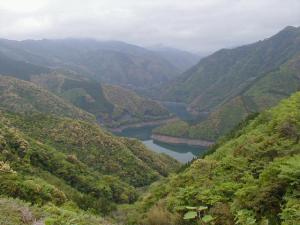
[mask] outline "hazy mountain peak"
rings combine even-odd
[[[151,46],[147,48],[152,51],[153,51],[159,55],[160,56],[164,58],[168,61],[173,65],[177,67],[177,69],[181,72],[183,72],[195,65],[201,58],[201,56],[197,54],[175,48],[161,44]]]

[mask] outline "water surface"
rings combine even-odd
[[[132,138],[136,138],[142,141],[147,147],[149,149],[155,152],[162,153],[164,153],[174,158],[183,163],[185,163],[191,160],[195,157],[200,155],[204,153],[207,149],[206,147],[196,147],[185,145],[171,145],[162,143],[154,142],[151,138],[151,134],[152,130],[156,127],[152,126],[151,127],[133,128],[129,128],[124,130],[124,131],[117,133],[115,133],[116,135],[121,136]]]

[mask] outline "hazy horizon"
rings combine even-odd
[[[287,26],[300,26],[300,1],[294,0],[281,1],[277,0],[255,0],[251,1],[241,0],[206,0],[200,1],[192,0],[183,2],[178,0],[143,1],[133,0],[122,1],[118,0],[103,0],[99,1],[93,0],[87,0],[83,3],[79,0],[70,1],[46,0],[29,0],[25,1],[17,0],[6,1],[0,0],[0,38],[16,40],[43,39],[87,38],[102,41],[120,41],[145,47],[160,45],[203,54],[207,54],[222,48],[230,48],[258,41],[270,37]]]

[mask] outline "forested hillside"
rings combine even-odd
[[[300,28],[288,27],[272,37],[256,43],[232,49],[224,49],[217,52],[212,55],[201,60],[200,63],[189,70],[181,76],[171,85],[164,89],[164,97],[171,100],[182,101],[189,103],[188,109],[194,114],[209,113],[207,119],[192,125],[187,130],[184,126],[185,131],[180,131],[185,136],[190,138],[214,140],[229,131],[242,120],[252,113],[259,112],[276,104],[280,100],[289,96],[300,89]],[[167,126],[162,129],[155,131],[164,134],[168,134],[170,127]]]
[[[49,90],[54,93],[70,102],[76,106],[94,115],[100,123],[109,128],[118,127],[124,125],[128,125],[136,123],[162,119],[169,118],[170,114],[165,108],[156,102],[147,98],[140,96],[133,91],[119,86],[102,85],[98,82],[91,80],[78,77],[78,75],[61,71],[55,71],[49,74],[44,74],[37,76],[32,76],[31,81],[44,88]]]
[[[111,121],[110,123],[110,127],[133,123],[159,120],[168,118],[171,116],[167,109],[160,104],[148,98],[142,97],[136,94],[134,91],[120,87],[121,86],[104,85],[104,93],[107,99],[113,106],[113,110],[110,116]],[[116,121],[116,124],[113,124],[113,121]]]
[[[46,67],[39,66],[22,61],[14,60],[6,56],[2,53],[0,51],[0,74],[3,75],[19,77],[21,79],[26,80],[30,80],[31,75],[35,75],[43,73],[49,73],[50,69]]]
[[[0,0],[0,225],[300,225],[300,0],[273,1],[269,0],[156,0],[86,0]]]
[[[298,92],[288,99],[283,101],[277,106],[256,117],[244,122],[240,127],[219,141],[217,145],[212,148],[207,156],[196,160],[186,167],[181,173],[174,175],[151,187],[149,192],[144,195],[133,208],[124,207],[123,211],[128,219],[129,224],[173,225],[180,224],[201,224],[230,225],[234,224],[243,225],[260,224],[281,225],[294,225],[300,223],[300,217],[299,213],[300,207],[300,116],[300,93]]]
[[[14,78],[0,76],[1,108],[6,111],[20,115],[10,117],[9,125],[13,125],[32,138],[56,147],[61,151],[78,155],[82,161],[95,169],[107,174],[116,174],[130,183],[137,186],[141,186],[146,185],[158,178],[161,175],[165,175],[178,165],[176,161],[164,155],[158,155],[150,152],[138,142],[134,140],[129,140],[115,137],[101,130],[93,116],[85,111],[81,110],[53,94],[26,81],[22,81]],[[89,154],[80,154],[85,150]],[[145,157],[145,159],[138,158]]]
[[[19,117],[8,116],[1,112],[0,133],[1,140],[0,163],[1,167],[0,174],[1,195],[6,197],[17,198],[21,199],[26,202],[45,208],[39,209],[41,217],[46,220],[56,221],[62,223],[68,219],[72,218],[80,208],[83,210],[92,209],[101,214],[109,212],[117,202],[128,201],[134,201],[136,194],[133,187],[122,181],[116,176],[105,176],[89,167],[77,159],[76,155],[71,152],[64,154],[59,150],[46,143],[43,143],[23,133],[10,124],[12,117],[19,120]],[[0,210],[3,210],[11,204],[16,208],[19,203],[17,201],[1,199],[3,206]],[[65,203],[71,206],[66,207],[66,217],[63,217]],[[13,219],[14,215],[11,211],[7,216],[8,219]],[[6,217],[2,214],[1,219],[5,221]],[[27,215],[22,215],[22,210],[19,215],[26,218]],[[10,224],[21,224],[15,221]],[[25,221],[22,224],[30,223]],[[78,214],[78,219],[80,218],[80,214]]]
[[[163,176],[167,176],[172,171],[178,169],[179,163],[167,156],[151,152],[138,141],[115,137],[103,131],[95,124],[91,124],[87,122],[38,113],[22,114],[9,113],[2,111],[0,115],[0,192],[2,196],[22,199],[35,205],[30,207],[24,203],[2,197],[0,202],[4,205],[1,211],[10,210],[6,207],[22,208],[31,215],[30,220],[36,218],[45,221],[51,221],[55,224],[63,224],[69,219],[73,219],[80,224],[91,224],[95,223],[100,224],[101,219],[90,215],[91,213],[80,211],[90,209],[98,215],[106,214],[115,208],[116,204],[125,203],[131,203],[136,200],[138,193],[135,187],[139,187],[147,185]],[[17,217],[24,218],[22,210],[20,214],[16,212],[6,218],[18,221]],[[26,224],[30,222],[25,220],[22,224]],[[14,221],[10,224],[21,224]],[[35,208],[38,204],[41,208]]]
[[[163,119],[170,116],[167,110],[159,104],[151,100],[140,96],[134,92],[117,86],[112,86],[115,88],[108,88],[103,89],[103,85],[99,82],[91,79],[85,75],[81,75],[72,71],[60,69],[51,69],[34,65],[20,61],[13,60],[7,57],[0,55],[0,74],[32,82],[41,87],[55,94],[81,109],[94,115],[99,122],[108,127],[114,127],[152,120]],[[123,101],[116,100],[115,96],[123,96]],[[26,102],[22,102],[22,104],[15,104],[15,106],[24,104]],[[3,88],[8,87],[4,83]],[[103,93],[105,89],[107,93]],[[64,114],[68,112],[60,112]]]
[[[2,76],[0,74],[0,108],[8,110],[13,112],[22,113],[27,113],[40,112],[53,114],[59,116],[64,116],[73,118],[80,119],[92,122],[96,122],[95,117],[91,114],[76,107],[71,104],[48,91],[35,85],[31,82],[19,80],[12,77]]]
[[[178,169],[180,165],[177,161],[164,154],[159,154],[149,151],[143,144],[136,140],[117,137],[101,129],[97,123],[95,116],[71,104],[71,99],[61,97],[31,82],[17,79],[11,76],[0,76],[0,187],[1,223],[13,225],[42,223],[48,224],[65,224],[70,220],[82,225],[89,224],[111,224],[100,217],[111,212],[119,204],[135,202],[139,194],[137,188],[144,187]],[[55,79],[46,84],[52,87],[61,88],[67,84],[58,85],[54,83],[60,79]],[[44,76],[31,76],[30,81],[43,80]],[[94,83],[82,80],[79,85],[88,84],[92,87]],[[75,79],[68,78],[71,84],[78,84]],[[86,87],[86,91],[92,91],[86,86],[81,87]],[[23,201],[15,200],[16,197]]]

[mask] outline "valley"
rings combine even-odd
[[[157,134],[211,141],[215,140],[227,133],[247,117],[276,105],[280,100],[286,98],[295,92],[300,90],[299,75],[299,65],[300,45],[299,43],[300,31],[299,27],[293,27],[289,26],[273,36],[255,43],[231,49],[222,49],[209,56],[204,58],[195,66],[186,71],[179,77],[174,79],[172,84],[164,86],[160,94],[160,98],[164,100],[184,102],[188,111],[195,115],[207,114],[205,117],[197,120],[191,124],[179,120],[175,123],[165,125],[155,131]]]
[[[146,122],[124,126],[116,128],[108,129],[113,133],[118,136],[122,136],[130,138],[136,138],[142,141],[149,149],[159,153],[164,153],[174,158],[182,163],[186,163],[190,161],[195,157],[201,156],[213,142],[204,141],[187,139],[168,136],[156,135],[153,131],[161,125],[166,124],[171,124],[175,122],[180,118],[188,120],[191,120],[195,118],[186,110],[186,105],[181,103],[171,102],[158,102],[164,106],[174,115],[173,118],[164,120]]]
[[[7,225],[246,225],[300,225],[300,28],[289,26],[270,37],[251,44],[220,50],[205,57],[194,53],[160,45],[145,47],[118,41],[105,41],[83,38],[21,40],[0,39],[0,225]]]

